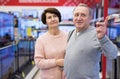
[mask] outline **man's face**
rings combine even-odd
[[[81,31],[87,29],[89,27],[89,23],[91,19],[89,12],[89,9],[86,7],[82,6],[78,6],[78,8],[77,6],[73,13],[73,21],[77,29],[77,31]]]

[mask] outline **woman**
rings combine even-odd
[[[35,48],[35,53],[34,57],[35,63],[38,68],[40,68],[41,71],[40,72],[41,79],[62,79],[62,72],[61,67],[63,66],[64,58],[65,51],[67,40],[67,33],[63,32],[64,31],[59,30],[59,22],[61,22],[61,15],[59,11],[55,8],[49,8],[45,9],[41,16],[42,22],[48,26],[48,31],[44,34],[39,37],[36,41]]]

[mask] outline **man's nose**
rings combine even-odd
[[[79,19],[77,20],[81,20],[82,18],[80,14],[77,18]]]

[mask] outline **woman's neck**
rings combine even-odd
[[[47,31],[52,35],[58,35],[60,32],[61,31],[57,28],[52,28]]]

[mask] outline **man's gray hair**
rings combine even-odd
[[[81,3],[73,9],[73,13],[74,11],[77,7],[82,6],[88,8],[89,12],[89,15],[92,16],[92,10],[87,4]]]

